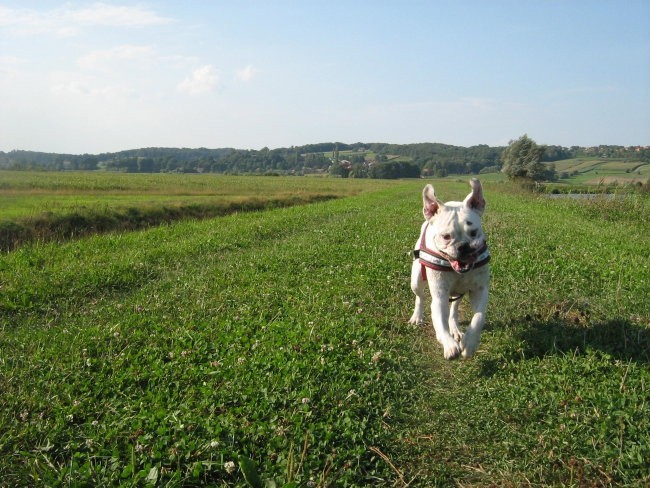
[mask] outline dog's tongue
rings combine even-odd
[[[451,260],[449,261],[452,267],[456,272],[461,273],[466,272],[470,270],[475,259],[470,259],[464,262],[463,262],[456,260]]]
[[[454,271],[461,273],[465,267],[462,263],[456,260],[450,260],[450,263]]]

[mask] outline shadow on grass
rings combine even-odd
[[[560,321],[540,322],[531,322],[520,332],[519,336],[525,343],[523,352],[526,357],[540,357],[557,352],[565,353],[593,349],[600,351],[620,360],[650,363],[650,328],[634,323],[626,319],[616,318],[609,320],[586,325],[570,323]]]
[[[518,361],[533,358],[540,358],[560,354],[579,354],[589,350],[596,350],[608,355],[616,360],[650,364],[650,327],[627,319],[617,318],[599,322],[587,323],[576,323],[555,318],[547,321],[527,317],[508,325],[514,329],[513,338],[522,346],[506,354],[509,360]],[[498,370],[503,358],[486,360],[480,368],[484,376],[491,376]]]

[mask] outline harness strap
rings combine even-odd
[[[451,303],[455,301],[457,301],[463,298],[465,294],[457,294],[459,295],[450,296],[449,298],[449,302]],[[425,264],[421,264],[421,274],[423,281],[427,281],[426,270]],[[415,249],[417,250],[414,250],[414,257],[415,259],[419,259],[420,250]],[[440,270],[444,271],[448,271],[450,269],[445,268]]]
[[[434,250],[427,248],[425,244],[426,227],[420,242],[419,249],[414,249],[414,259],[418,259],[421,265],[421,273],[423,281],[427,281],[426,268],[433,269],[439,271],[454,271],[450,262],[441,254]],[[476,260],[468,271],[485,266],[490,260],[490,254],[486,243],[478,252],[478,256]],[[449,301],[452,302],[460,299],[465,295],[462,294],[450,297]]]

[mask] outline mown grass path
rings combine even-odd
[[[406,326],[413,302],[408,285],[411,250],[421,223],[421,182],[398,182],[385,189],[335,201],[169,225],[138,232],[99,236],[63,244],[29,245],[0,258],[0,485],[244,486],[245,481],[236,464],[240,455],[255,460],[262,479],[305,486],[401,486],[590,484],[644,486],[649,478],[647,462],[650,452],[648,253],[648,227],[632,217],[614,219],[574,202],[559,202],[509,194],[502,185],[485,188],[489,206],[485,221],[493,254],[493,289],[486,332],[475,360],[445,362],[428,328]],[[437,190],[444,199],[464,197],[469,186],[447,182]]]

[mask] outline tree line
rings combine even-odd
[[[97,170],[139,173],[168,172],[196,173],[273,174],[294,174],[327,173],[343,177],[380,178],[392,178],[428,176],[442,177],[452,174],[473,174],[502,171],[514,141],[507,147],[493,147],[486,145],[466,147],[435,143],[402,144],[364,143],[347,144],[339,142],[331,142],[273,149],[247,150],[228,148],[209,149],[205,148],[145,148],[109,153],[76,155],[15,150],[5,153],[0,151],[0,169],[49,170],[55,171],[78,170]],[[650,161],[650,151],[646,148],[626,148],[622,146],[599,146],[595,148],[548,146],[539,146],[534,152],[535,163],[545,163],[580,156],[607,157],[624,157],[631,160]],[[538,179],[549,179],[554,176],[538,164],[533,171],[516,175]]]

